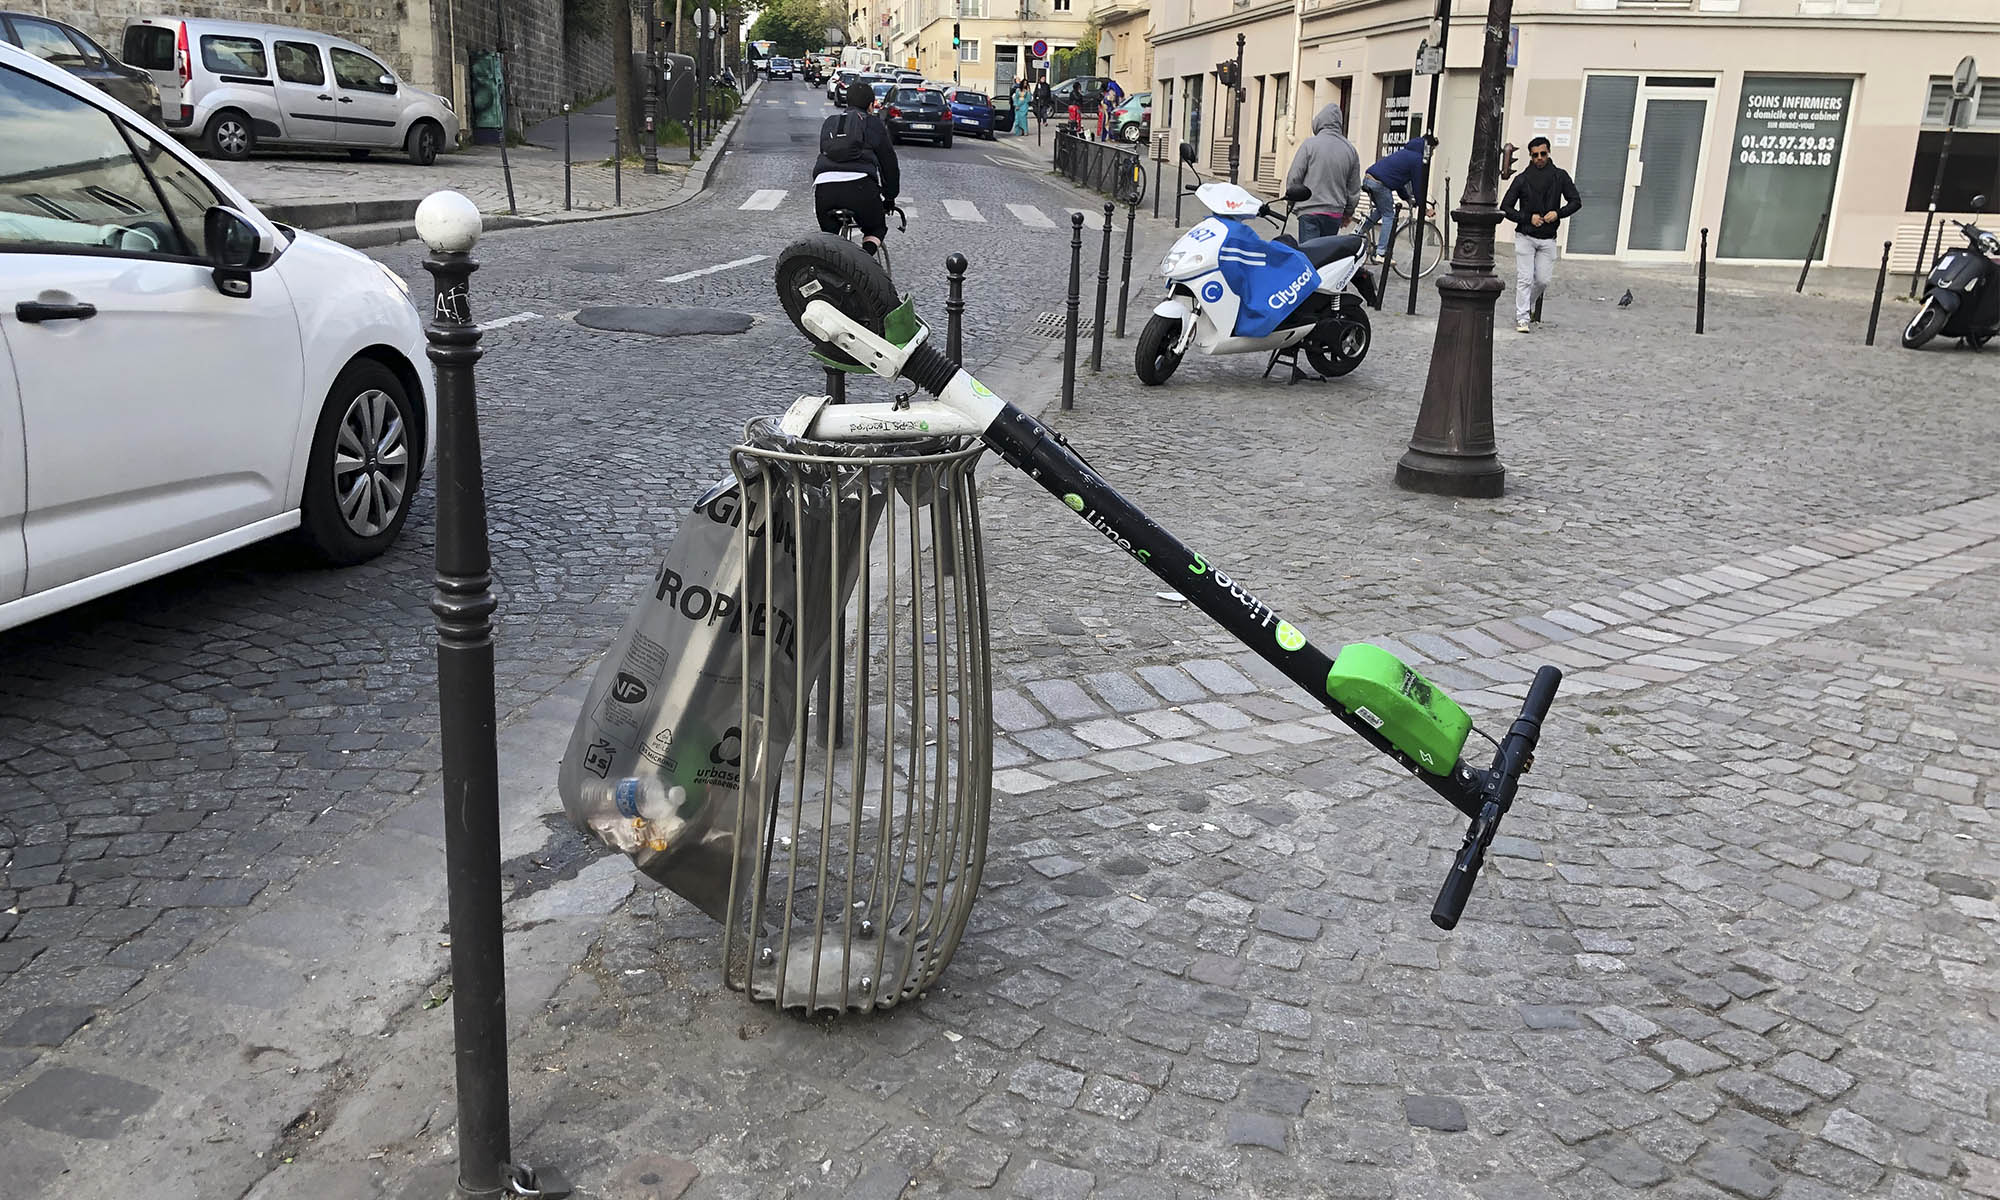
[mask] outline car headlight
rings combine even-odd
[[[416,306],[409,284],[400,275],[385,264],[379,261],[375,261],[375,265],[400,292],[414,309]]]

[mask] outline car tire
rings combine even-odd
[[[944,149],[948,149],[952,146],[953,138],[947,135],[941,138],[939,142],[940,148]]]
[[[437,123],[427,120],[420,120],[412,126],[406,138],[405,151],[408,161],[414,165],[427,166],[434,164],[441,146],[442,132]]]
[[[247,158],[255,148],[256,138],[249,118],[238,109],[223,109],[212,117],[207,127],[205,138],[208,149],[215,157],[230,161],[240,161]]]
[[[315,426],[301,502],[300,537],[315,555],[330,565],[353,565],[378,556],[395,540],[408,514],[421,479],[423,452],[418,434],[417,405],[395,373],[376,360],[362,358],[351,361],[334,382]]]

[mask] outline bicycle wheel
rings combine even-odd
[[[1129,167],[1119,173],[1113,195],[1114,201],[1135,206],[1143,202],[1146,191],[1146,173],[1142,165],[1135,160]]]
[[[1435,221],[1427,219],[1422,222],[1415,259],[1418,278],[1427,276],[1437,269],[1444,257],[1443,234]],[[1408,280],[1410,276],[1412,254],[1409,245],[1407,226],[1399,226],[1394,260],[1391,265],[1393,271],[1398,277]]]

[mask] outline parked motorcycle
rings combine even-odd
[[[1917,350],[1939,334],[1960,339],[1961,345],[1980,348],[2000,331],[2000,237],[1969,223],[1952,221],[1967,238],[1967,246],[1944,249],[1932,265],[1926,283],[1923,304],[1900,337],[1902,346]],[[1986,196],[1975,196],[1970,205],[1974,212],[1984,211]]]
[[[1361,264],[1365,240],[1356,234],[1319,238],[1300,243],[1284,231],[1298,202],[1309,194],[1303,187],[1288,191],[1283,215],[1237,184],[1210,180],[1187,187],[1213,215],[1184,233],[1164,258],[1159,269],[1168,282],[1168,294],[1139,336],[1135,356],[1136,376],[1147,385],[1163,385],[1190,349],[1206,354],[1269,353],[1265,376],[1281,362],[1290,366],[1290,383],[1310,378],[1296,363],[1301,350],[1322,378],[1346,375],[1364,360],[1373,338],[1366,308],[1375,298],[1375,280]],[[1258,217],[1277,221],[1279,234],[1267,241],[1248,222]],[[1196,156],[1192,144],[1182,143],[1179,155],[1191,167]]]

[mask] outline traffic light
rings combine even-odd
[[[955,51],[961,47],[960,24],[955,22],[953,26],[952,41],[952,46]]]
[[[1216,64],[1215,70],[1219,86],[1229,89],[1234,89],[1240,86],[1237,73],[1237,65],[1234,60],[1227,60]]]

